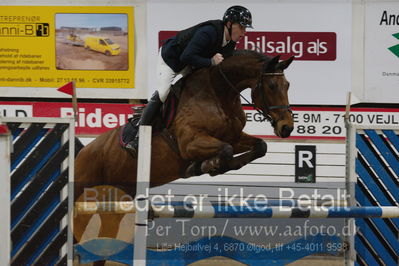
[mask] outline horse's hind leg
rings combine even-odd
[[[80,213],[74,212],[73,219],[73,234],[75,238],[77,243],[87,240],[88,239],[83,239],[81,238],[85,238],[89,235],[93,235],[93,233],[96,229],[91,226],[87,227],[90,221],[94,215],[93,214],[89,214],[82,212]],[[80,182],[76,182],[75,185],[75,203],[81,202],[79,203],[85,202],[85,195],[86,194],[81,191],[85,191],[84,185],[83,187]]]
[[[101,221],[101,225],[99,235],[97,236],[101,237],[116,238],[117,235],[120,228],[120,225],[121,221],[125,215],[126,214],[100,214]]]
[[[89,223],[93,216],[93,214],[77,214],[73,219],[73,234],[75,238],[77,243],[81,242],[84,235],[91,235],[93,231],[94,230],[90,228],[88,229],[87,227]]]

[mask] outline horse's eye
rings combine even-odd
[[[275,90],[276,88],[276,84],[272,81],[270,79],[267,83],[268,87],[272,90]]]

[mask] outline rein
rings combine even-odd
[[[255,90],[259,88],[261,92],[262,101],[264,105],[263,108],[267,111],[266,115],[263,110],[260,109],[255,106],[254,102],[249,102],[238,90],[231,82],[227,77],[223,71],[220,65],[218,65],[218,68],[220,73],[228,85],[248,104],[254,106],[256,111],[263,116],[267,120],[271,123],[273,127],[275,126],[276,122],[271,116],[268,112],[272,110],[279,109],[286,109],[292,112],[292,111],[289,105],[278,105],[268,106],[266,105],[264,89],[263,91],[261,87],[262,85],[262,78],[260,78],[256,86],[253,90]],[[284,74],[285,73],[277,72],[269,72],[267,73],[262,73],[261,76],[283,76]]]

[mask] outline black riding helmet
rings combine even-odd
[[[223,22],[226,23],[230,21],[234,23],[238,23],[242,26],[250,28],[254,28],[252,26],[252,16],[249,10],[246,8],[242,6],[233,6],[229,8],[228,8],[224,14],[223,18]]]

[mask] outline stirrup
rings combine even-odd
[[[138,140],[137,136],[134,140],[127,144],[124,148],[130,152],[133,156],[133,157],[137,157],[138,151]]]

